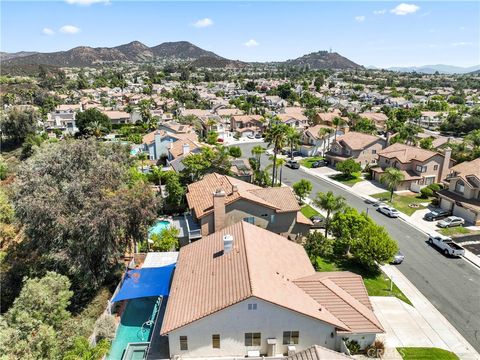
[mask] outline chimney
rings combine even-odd
[[[189,153],[190,152],[190,148],[188,143],[184,143],[183,146],[183,150],[182,155],[185,155]]]
[[[234,239],[232,235],[228,234],[227,234],[223,236],[223,243],[224,247],[223,252],[224,255],[230,253],[233,248],[233,243]]]
[[[213,196],[214,218],[214,232],[216,232],[220,230],[224,227],[225,221],[225,193],[222,189],[218,189],[214,192]]]
[[[448,147],[444,149],[444,157],[443,162],[441,166],[441,172],[439,172],[439,177],[437,181],[440,182],[444,180],[447,176],[449,172],[450,164],[452,149]]]
[[[238,186],[237,185],[233,185],[232,188],[232,192],[234,193],[238,192]]]

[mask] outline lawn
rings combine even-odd
[[[319,212],[314,209],[309,205],[305,205],[301,208],[301,212],[305,217],[309,218],[316,215],[319,215]]]
[[[404,347],[400,347],[396,349],[399,352],[403,359],[408,360],[459,360],[458,356],[451,352],[443,349],[435,348],[424,348]]]
[[[416,211],[421,209],[425,209],[426,207],[419,204],[424,203],[429,203],[432,199],[424,199],[419,197],[419,195],[402,195],[394,194],[392,204],[390,201],[386,200],[384,202],[392,206],[398,210],[410,216]],[[383,192],[381,193],[372,195],[372,197],[379,199],[386,199],[390,199],[390,192]],[[419,206],[414,208],[409,206],[411,204],[416,204]]]
[[[350,187],[359,182],[364,181],[363,177],[362,179],[361,177],[361,173],[360,172],[356,172],[351,175],[352,176],[347,176],[343,174],[339,174],[331,176],[331,178],[344,184],[350,186]]]
[[[369,273],[351,263],[346,261],[337,262],[317,256],[316,260],[316,269],[319,271],[349,271],[361,275],[362,277],[369,296],[394,296],[408,304],[412,305],[409,300],[394,283],[390,292],[391,281],[384,273],[380,271],[377,273]]]
[[[469,234],[473,234],[478,233],[477,231],[473,231],[468,229],[461,226],[456,226],[458,227],[445,228],[438,231],[439,232],[444,235],[447,236],[464,235]]]
[[[300,164],[305,167],[310,168],[312,168],[312,164],[317,161],[326,159],[323,157],[311,157],[309,158],[308,158],[300,160]]]

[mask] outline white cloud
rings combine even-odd
[[[110,4],[110,1],[108,0],[65,0],[68,4],[86,6],[88,6],[92,4],[99,3]]]
[[[382,10],[377,10],[373,11],[373,14],[376,15],[382,15],[386,13],[386,9],[380,9]]]
[[[202,28],[209,27],[213,25],[213,21],[209,18],[204,18],[197,21],[192,25],[197,28]]]
[[[75,34],[79,32],[80,30],[81,29],[77,27],[72,25],[65,25],[61,27],[59,31],[66,34]]]
[[[355,21],[360,22],[364,22],[366,18],[366,17],[362,15],[363,16],[357,16],[355,17]]]
[[[249,47],[255,47],[259,45],[259,44],[256,40],[252,39],[249,40],[243,44],[244,46]]]
[[[50,28],[43,28],[42,31],[43,34],[48,35],[50,36],[55,34],[55,31]]]
[[[451,46],[457,47],[462,46],[466,46],[473,45],[473,43],[471,42],[455,42],[450,44],[452,45]]]
[[[390,10],[390,12],[396,15],[406,15],[411,14],[417,12],[420,8],[420,7],[414,4],[401,3],[401,4]]]

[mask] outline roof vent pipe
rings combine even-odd
[[[223,253],[226,254],[230,252],[233,248],[233,243],[234,239],[232,235],[228,234],[223,236],[223,241],[224,249]]]

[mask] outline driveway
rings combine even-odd
[[[356,193],[364,195],[371,195],[385,192],[387,190],[382,184],[375,182],[367,180],[361,182],[359,182],[353,185],[352,188]]]

